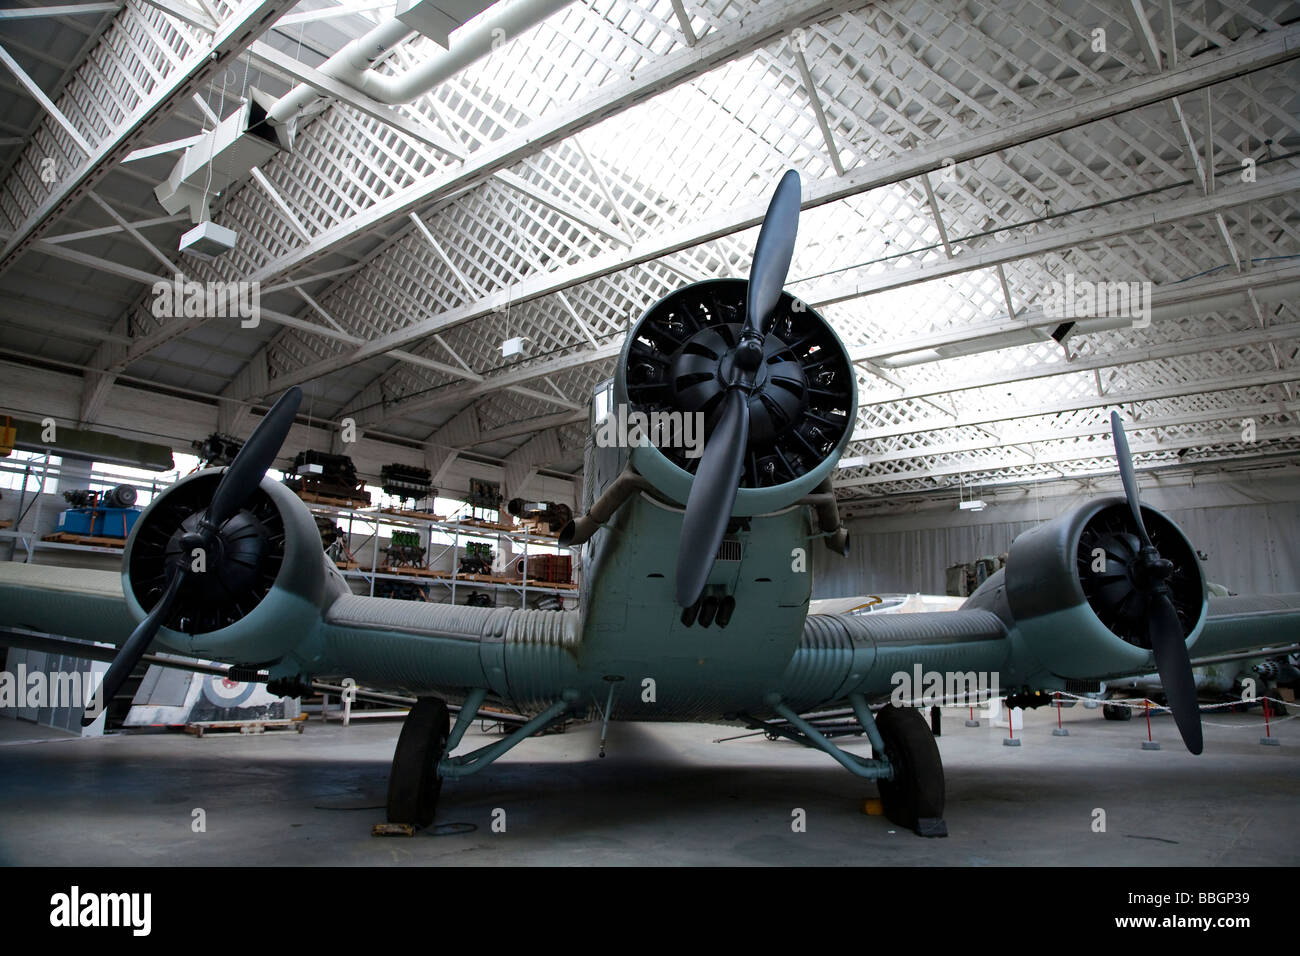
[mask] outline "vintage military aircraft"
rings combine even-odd
[[[290,490],[266,476],[294,420],[301,393],[291,388],[270,410],[229,467],[193,473],[158,496],[139,518],[126,544],[121,575],[18,564],[0,565],[0,626],[20,629],[121,645],[98,693],[107,700],[150,647],[266,673],[272,689],[292,693],[314,677],[333,676],[416,696],[395,748],[386,809],[391,822],[430,824],[443,781],[476,773],[531,735],[575,714],[624,721],[733,722],[776,733],[825,752],[857,777],[876,780],[888,818],[923,835],[944,835],[944,778],[939,752],[924,718],[913,708],[884,705],[899,671],[988,672],[1012,698],[1060,689],[1095,690],[1102,678],[1158,671],[1181,735],[1193,754],[1203,750],[1191,659],[1286,643],[1300,627],[1300,594],[1209,601],[1195,550],[1169,518],[1141,504],[1119,415],[1111,423],[1125,495],[1089,501],[1016,538],[1007,563],[956,611],[899,615],[809,614],[812,581],[805,549],[817,540],[843,554],[849,545],[832,493],[831,477],[855,423],[856,379],[846,350],[826,320],[782,290],[793,252],[800,201],[800,178],[790,171],[781,180],[762,226],[749,280],[710,280],[686,286],[652,305],[631,330],[616,367],[611,408],[702,414],[707,438],[697,460],[667,441],[587,448],[583,514],[562,531],[561,544],[584,548],[579,608],[565,611],[489,609],[355,596],[324,554],[309,510]],[[483,704],[506,706],[530,718],[507,737],[469,753],[453,753]],[[828,706],[850,707],[873,749],[870,758],[840,748],[801,715]],[[461,704],[452,727],[447,702]]]

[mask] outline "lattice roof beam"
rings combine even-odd
[[[985,131],[964,132],[880,163],[856,168],[843,176],[813,182],[805,185],[805,210],[938,169],[948,162],[966,160],[1029,142],[1229,79],[1300,57],[1300,28],[1299,24],[1197,58],[1164,74],[1127,81],[1063,105],[1051,107]],[[598,256],[594,259],[525,280],[475,302],[382,336],[355,352],[342,354],[311,364],[277,380],[276,387],[298,384],[416,341],[438,331],[487,315],[509,304],[527,301],[758,225],[767,207],[764,200],[641,240],[629,251]],[[1249,201],[1254,194],[1235,191],[1199,199],[1210,206]],[[1268,183],[1262,183],[1262,195],[1273,192]]]
[[[1075,226],[1042,234],[1037,238],[1014,243],[1008,241],[977,252],[964,253],[949,260],[887,271],[854,284],[841,291],[835,291],[831,282],[824,283],[802,297],[815,309],[906,286],[958,275],[1048,253],[1061,251],[1115,237],[1218,212],[1238,206],[1284,197],[1300,190],[1300,171],[1293,170],[1266,177],[1258,182],[1240,185],[1208,195],[1198,195],[1172,201],[1158,199],[1147,202],[1134,211],[1110,215]]]
[[[92,152],[37,208],[19,227],[0,250],[0,274],[5,271],[37,242],[53,224],[79,202],[181,102],[211,80],[213,76],[230,67],[243,52],[279,15],[292,6],[295,0],[246,0],[214,32],[208,45],[196,48],[180,67],[172,71],[152,94],[103,141],[95,144]]]
[[[913,420],[892,425],[856,429],[851,439],[855,442],[1006,421],[1035,417],[1041,415],[1066,413],[1088,408],[1109,407],[1144,401],[1177,397],[1193,394],[1253,387],[1259,388],[1295,380],[1297,372],[1291,368],[1266,372],[1253,372],[1211,379],[1178,382],[1140,390],[1108,393],[1103,396],[1091,397],[1076,396],[1065,400],[1051,399],[1035,405],[1017,405],[1014,409],[982,410],[965,413],[954,419]]]
[[[1206,154],[1204,162],[1198,150],[1179,97],[1172,97],[1167,104],[1169,115],[1180,133],[1187,153],[1203,192],[1207,194],[1214,192],[1213,138],[1209,88],[1205,92],[1206,116]],[[1124,11],[1129,18],[1150,72],[1157,73],[1163,71],[1164,65],[1155,36],[1145,12],[1143,0],[1123,0]],[[1222,213],[1213,214],[1216,227],[1236,268],[1241,270],[1241,258]],[[1169,66],[1176,62],[1176,47],[1172,43],[1174,26],[1171,18]]]
[[[1206,303],[1227,304],[1227,298],[1240,296],[1245,290],[1262,289],[1300,281],[1300,265],[1284,263],[1230,276],[1216,276],[1155,288],[1151,295],[1152,318],[1168,316],[1182,308],[1194,308],[1201,302],[1204,312]],[[495,375],[488,375],[479,386],[452,386],[404,401],[396,401],[382,411],[382,418],[407,417],[430,407],[459,403],[497,387],[493,383],[514,384],[576,366],[602,361],[618,354],[620,343],[607,343],[597,347]],[[1070,317],[1048,317],[1040,306],[1009,319],[1004,318],[992,323],[949,329],[926,336],[849,347],[850,358],[855,362],[872,362],[898,355],[1033,329],[1049,330]]]
[[[1066,362],[1045,363],[1013,371],[996,372],[970,378],[933,384],[905,387],[899,394],[861,403],[860,408],[937,395],[1072,374],[1218,350],[1288,341],[1300,341],[1300,322],[1284,325],[1187,339],[1079,358]]]
[[[1218,311],[1220,306],[1209,303],[1223,301],[1223,307],[1229,307],[1234,299],[1244,293],[1248,296],[1276,286],[1289,286],[1300,279],[1300,265],[1283,263],[1259,268],[1247,273],[1208,277],[1154,287],[1151,296],[1152,321],[1177,316],[1179,307],[1197,306],[1200,311]],[[1035,306],[1010,317],[1002,317],[992,322],[946,329],[916,337],[849,346],[850,359],[854,362],[874,362],[909,353],[930,351],[946,346],[958,345],[1032,329],[1046,330],[1077,316],[1048,316],[1041,306]]]
[[[1300,412],[1300,402],[1272,402],[1132,420],[1126,425],[1130,431],[1175,427],[1216,422],[1236,422],[1240,428],[1240,419],[1283,414],[1295,415]],[[1006,442],[986,437],[979,437],[969,440],[914,447],[878,453],[855,454],[841,459],[837,467],[841,470],[868,467],[878,464],[944,455],[960,454],[1004,447]],[[1094,422],[1064,427],[1051,424],[1024,434],[1017,434],[1013,441],[1017,447],[1110,434],[1109,419],[1101,415]]]
[[[754,50],[799,27],[826,18],[861,4],[862,0],[801,0],[766,10],[756,10],[735,26],[715,30],[695,46],[665,57],[638,71],[634,79],[600,88],[588,98],[561,111],[558,115],[540,120],[475,151],[462,167],[451,173],[414,184],[322,234],[290,253],[268,263],[248,278],[265,282],[333,250],[338,245],[441,198],[466,183],[475,183],[632,105]]]
[[[1105,452],[1096,447],[1081,447],[1075,450],[1035,456],[1032,461],[992,460],[941,466],[928,466],[920,470],[844,478],[834,483],[835,489],[886,484],[917,479],[931,479],[994,471],[1009,467],[1040,466],[1048,467],[1078,461],[1088,461],[1102,456]],[[1239,428],[1225,432],[1221,431],[1181,436],[1176,440],[1137,441],[1129,443],[1132,455],[1162,453],[1189,447],[1220,446],[1242,444]],[[1300,424],[1288,424],[1257,429],[1256,441],[1289,440],[1300,437]],[[1236,453],[1229,457],[1246,458],[1252,455]],[[975,483],[986,484],[986,480],[981,479]]]

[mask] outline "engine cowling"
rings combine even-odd
[[[125,548],[122,575],[128,610],[141,621],[161,598],[167,583],[168,563],[186,561],[193,572],[186,576],[168,619],[164,620],[155,640],[176,652],[201,658],[251,664],[272,663],[298,644],[319,622],[329,598],[330,576],[326,574],[319,534],[308,510],[285,486],[269,478],[263,478],[257,489],[221,527],[217,551],[197,557],[182,553],[181,536],[193,529],[201,512],[210,504],[223,469],[209,469],[186,477],[159,494],[138,518]]]
[[[1004,574],[988,581],[981,590],[987,593],[973,604],[987,604],[999,588],[1005,588],[1005,607],[1030,652],[1048,672],[1062,678],[1091,678],[1155,670],[1148,629],[1147,598],[1140,587],[1141,563],[1136,560],[1139,545],[1132,514],[1124,497],[1107,497],[1079,506],[1017,537],[1010,550]],[[1194,548],[1173,521],[1155,509],[1143,506],[1141,514],[1158,553],[1174,565],[1166,584],[1188,647],[1200,634],[1208,608],[1206,582]]]
[[[756,386],[749,398],[750,426],[743,471],[733,513],[746,516],[773,512],[791,504],[828,478],[850,437],[856,406],[856,379],[846,350],[827,320],[802,302],[783,292],[771,317]],[[664,412],[703,415],[705,435],[711,433],[721,409],[730,362],[744,321],[747,281],[740,279],[718,279],[691,284],[659,300],[642,315],[628,336],[615,371],[614,401],[648,416]],[[689,458],[681,447],[652,443],[633,448],[630,459],[636,470],[669,497],[684,505],[700,458]]]

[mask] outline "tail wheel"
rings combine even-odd
[[[897,825],[911,829],[921,836],[937,837],[948,835],[943,819],[945,784],[941,757],[927,722],[918,710],[904,707],[886,706],[874,716],[884,744],[885,754],[895,772],[892,780],[878,780],[878,786],[885,816]]]
[[[388,787],[387,808],[388,822],[428,826],[433,822],[442,782],[436,767],[445,753],[450,729],[448,711],[444,701],[433,697],[423,697],[418,700],[404,722],[394,754]]]

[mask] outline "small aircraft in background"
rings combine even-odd
[[[425,826],[432,821],[443,781],[477,773],[535,733],[565,719],[600,714],[604,720],[724,722],[769,731],[825,753],[857,777],[877,782],[887,818],[926,836],[945,835],[943,764],[925,719],[916,708],[888,705],[893,675],[914,669],[991,674],[1009,695],[1096,690],[1105,679],[1157,671],[1185,745],[1198,754],[1203,744],[1191,659],[1285,644],[1300,625],[1300,594],[1210,599],[1194,548],[1170,519],[1141,502],[1119,414],[1111,419],[1124,495],[1084,503],[1017,537],[1000,569],[955,611],[856,615],[811,613],[808,548],[818,543],[845,554],[849,543],[832,492],[832,476],[856,421],[856,378],[846,349],[824,317],[783,291],[800,210],[800,180],[792,170],[780,180],[762,226],[749,279],[708,280],[683,287],[652,305],[630,331],[616,366],[612,401],[628,410],[702,415],[707,438],[697,458],[667,442],[588,448],[583,514],[564,527],[559,543],[583,549],[579,608],[555,611],[458,606],[357,596],[325,555],[308,506],[267,475],[295,418],[302,393],[295,387],[282,394],[228,467],[199,471],[164,490],[140,516],[126,544],[121,574],[0,563],[0,620],[11,643],[22,641],[15,629],[119,645],[97,695],[109,700],[149,648],[235,665],[236,672],[266,679],[272,692],[294,695],[318,677],[351,678],[361,685],[416,697],[396,745],[386,802],[389,821]],[[831,707],[849,708],[872,745],[870,757],[844,750],[800,715]],[[467,753],[456,752],[471,721],[485,703],[527,716],[506,738]],[[461,705],[452,727],[447,703]]]

